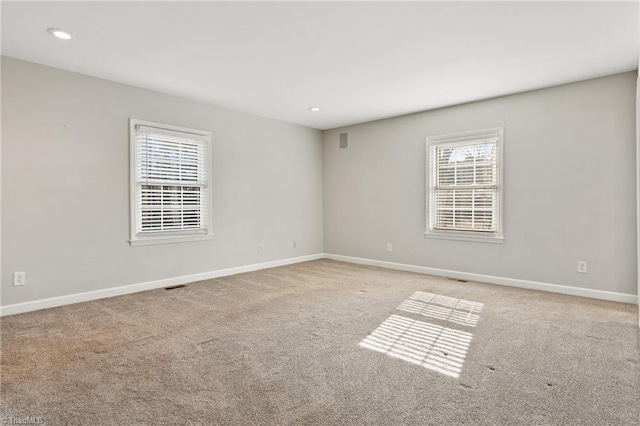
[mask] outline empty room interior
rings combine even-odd
[[[0,420],[1,424],[102,425],[329,424],[640,425],[640,375],[638,247],[640,153],[638,85],[640,2],[394,2],[197,2],[1,1],[1,155]]]

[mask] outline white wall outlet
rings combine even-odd
[[[292,244],[293,249],[297,249],[297,242],[295,241],[293,241]]]
[[[392,252],[392,245],[393,244],[389,243],[387,245],[386,251],[388,252]]]
[[[264,244],[260,244],[259,247],[259,252],[264,252],[265,248]]]
[[[580,273],[586,274],[587,272],[587,261],[578,261],[577,264],[577,272]]]
[[[14,272],[13,277],[13,286],[24,286],[26,283],[26,272]]]

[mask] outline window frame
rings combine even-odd
[[[130,118],[129,122],[130,174],[129,178],[130,186],[130,237],[129,242],[131,246],[149,245],[207,240],[213,238],[212,218],[212,133],[207,131]],[[207,168],[206,189],[207,201],[206,205],[207,213],[207,229],[165,231],[150,233],[137,233],[138,210],[137,199],[138,194],[136,144],[137,126],[156,128],[160,132],[165,131],[190,134],[198,136],[206,145],[206,158],[205,163]]]
[[[425,237],[430,238],[491,243],[504,243],[503,207],[504,199],[504,127],[487,129],[426,137],[426,209]],[[457,145],[461,146],[470,145],[480,140],[497,138],[497,159],[496,163],[497,171],[497,191],[496,222],[497,230],[493,232],[472,231],[464,230],[442,230],[434,228],[435,216],[435,184],[432,171],[433,163],[432,153],[435,146]]]

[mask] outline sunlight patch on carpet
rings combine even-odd
[[[469,332],[446,327],[396,314],[393,314],[359,344],[362,347],[386,354],[455,378],[459,378],[473,335]],[[397,307],[399,311],[470,327],[477,327],[483,307],[483,303],[420,291],[416,291]]]
[[[387,319],[382,324],[360,343],[362,347],[383,353],[455,378],[459,377],[468,350],[472,339],[472,333],[448,328],[394,314]]]
[[[405,300],[397,309],[407,312],[418,314],[424,316],[468,326],[475,327],[479,320],[479,315],[475,314],[470,311],[457,310],[435,305],[428,304],[411,300]]]
[[[480,313],[484,307],[483,303],[465,300],[442,295],[440,295],[419,291],[415,291],[410,299],[448,307],[458,310],[467,311],[475,313]]]

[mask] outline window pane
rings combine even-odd
[[[195,229],[203,228],[204,220],[203,214],[205,202],[204,189],[200,187],[190,187],[165,185],[161,186],[153,185],[141,185],[139,201],[140,217],[139,229],[141,233]]]
[[[497,184],[497,143],[483,143],[452,147],[436,147],[436,162],[433,166],[436,171],[436,186],[471,185],[490,185]]]
[[[138,150],[138,168],[139,180],[191,182],[198,182],[202,183],[206,181],[206,146],[199,141],[181,140],[161,135],[143,133],[137,136]]]
[[[435,201],[435,228],[440,229],[455,230],[455,229],[471,231],[491,232],[495,231],[496,223],[495,217],[497,198],[497,188],[495,189],[447,189],[435,190],[434,203]]]

